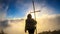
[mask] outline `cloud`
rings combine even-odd
[[[0,2],[0,21],[5,19],[6,17],[7,12],[8,8],[8,4],[7,6],[3,1],[1,4]]]
[[[37,21],[38,25],[37,23],[38,32],[44,31],[48,31],[51,30],[51,31],[56,30],[60,30],[60,14],[56,14],[58,15],[48,15],[38,18],[37,17]]]
[[[56,17],[57,25],[60,25],[60,15],[57,15]]]
[[[5,28],[9,26],[8,24],[8,20],[3,20],[5,21],[0,21],[0,26],[1,28]]]
[[[0,13],[0,21],[5,19],[6,15],[6,13],[2,11]]]

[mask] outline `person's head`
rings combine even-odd
[[[33,15],[29,14],[28,13],[27,18],[32,18],[32,16]]]

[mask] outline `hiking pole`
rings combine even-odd
[[[35,10],[34,0],[32,0],[33,7],[33,11],[35,12],[31,12],[29,13],[34,13],[35,21],[36,19],[36,12],[40,12],[42,10],[36,11]],[[37,24],[36,26],[36,34],[37,34]]]
[[[35,8],[34,4],[34,0],[32,0],[33,8],[35,20],[36,20]],[[36,26],[36,34],[37,34],[37,24]]]

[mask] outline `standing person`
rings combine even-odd
[[[33,19],[31,15],[32,14],[28,14],[27,18],[25,22],[26,22],[25,27],[25,33],[27,30],[29,34],[34,34],[34,32],[36,28],[36,24],[37,24],[36,20]]]

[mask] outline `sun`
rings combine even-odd
[[[35,13],[37,19],[38,17],[39,19],[40,15],[39,13]],[[34,13],[31,13],[33,19],[34,17],[35,19]]]
[[[33,19],[34,17],[35,19],[34,14],[35,13],[31,13]]]

